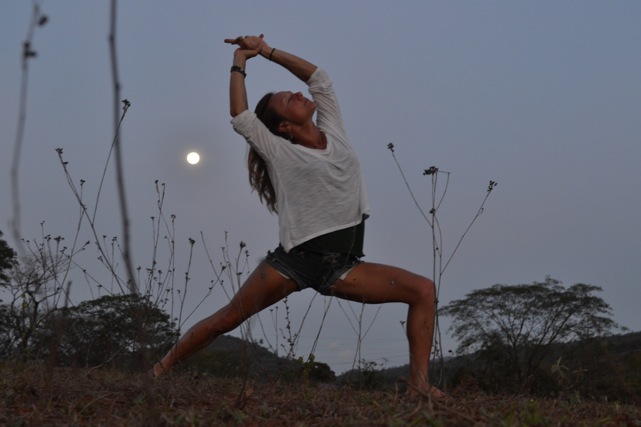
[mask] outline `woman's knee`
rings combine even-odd
[[[414,288],[416,300],[423,303],[434,304],[436,296],[435,295],[435,286],[433,281],[420,275]]]

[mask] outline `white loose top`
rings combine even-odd
[[[276,206],[279,218],[279,234],[280,242],[286,252],[298,245],[315,237],[359,224],[369,211],[368,201],[358,159],[347,137],[336,96],[331,82],[324,70],[317,68],[307,82],[311,96],[317,107],[317,126],[327,137],[327,146],[324,150],[312,149],[296,144],[273,134],[266,128],[253,112],[247,110],[239,114],[231,120],[234,130],[245,138],[266,162],[269,175],[276,194]]]

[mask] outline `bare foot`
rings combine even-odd
[[[159,377],[163,375],[165,371],[165,370],[161,363],[157,362],[149,372],[149,375],[154,379]]]
[[[408,396],[413,399],[416,398],[422,398],[438,400],[442,400],[446,398],[446,394],[436,387],[429,385],[424,386],[419,388],[410,384],[407,392]]]

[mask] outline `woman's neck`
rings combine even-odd
[[[325,149],[327,145],[327,140],[325,135],[317,126],[312,123],[312,125],[306,128],[302,128],[293,135],[292,142],[298,145],[301,145],[313,149]]]

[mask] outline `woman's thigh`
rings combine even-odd
[[[286,278],[275,269],[263,261],[259,265],[250,275],[233,297],[228,306],[243,318],[247,318],[256,313],[276,303],[298,289],[298,285],[293,280]]]
[[[364,303],[375,303],[395,302],[412,303],[418,300],[433,299],[435,295],[434,285],[432,281],[424,277],[394,266],[364,262],[353,268],[344,280],[336,280],[331,289],[332,295],[341,298]]]

